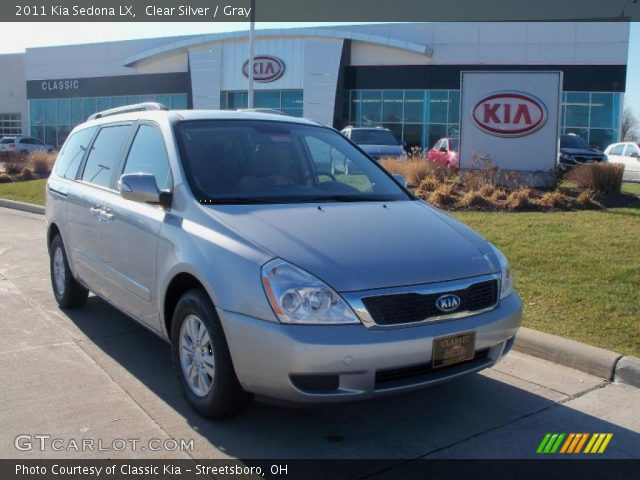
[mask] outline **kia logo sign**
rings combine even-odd
[[[546,106],[541,100],[524,92],[508,91],[490,93],[478,101],[473,108],[472,115],[475,125],[483,131],[491,135],[506,137],[519,137],[531,134],[538,130],[545,124],[548,115]]]
[[[285,69],[285,65],[283,61],[276,57],[263,55],[254,57],[253,72],[253,79],[258,82],[263,82],[265,83],[272,82],[280,78],[284,73]],[[243,75],[248,78],[249,60],[247,60],[243,66]]]

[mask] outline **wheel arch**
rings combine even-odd
[[[162,305],[163,321],[167,338],[171,339],[171,326],[175,309],[180,298],[188,291],[194,289],[200,289],[207,294],[212,301],[211,296],[208,291],[203,282],[199,280],[196,276],[188,272],[181,272],[174,275],[165,290],[164,300]]]
[[[61,235],[60,229],[59,228],[55,222],[53,222],[48,226],[47,235],[47,248],[50,252],[51,245],[56,235]]]

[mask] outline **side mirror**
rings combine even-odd
[[[126,174],[121,176],[118,185],[121,195],[125,199],[143,203],[156,204],[160,205],[166,208],[170,207],[172,194],[168,191],[160,191],[157,186],[156,180],[154,174],[140,173]]]
[[[635,158],[640,159],[640,153],[636,152],[632,152],[631,151],[630,156]]]
[[[406,188],[407,187],[407,183],[406,179],[403,175],[399,174],[392,174],[393,177],[396,181],[398,183],[402,186]]]

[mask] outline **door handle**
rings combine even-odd
[[[110,221],[114,219],[114,215],[110,209],[104,208],[101,210],[100,216],[105,220]]]
[[[91,207],[89,210],[93,216],[99,217],[102,211],[102,208],[98,206],[93,206],[95,207]]]

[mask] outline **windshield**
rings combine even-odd
[[[561,148],[589,149],[590,147],[585,140],[578,136],[569,135],[565,135],[561,137]]]
[[[358,145],[382,145],[395,146],[400,145],[391,132],[383,129],[369,129],[365,130],[351,130],[351,140]]]
[[[342,135],[328,128],[273,121],[229,120],[180,121],[176,126],[176,136],[187,178],[194,195],[203,203],[243,204],[248,203],[292,203],[329,201],[334,202],[407,200],[411,198],[385,171],[351,145]]]

